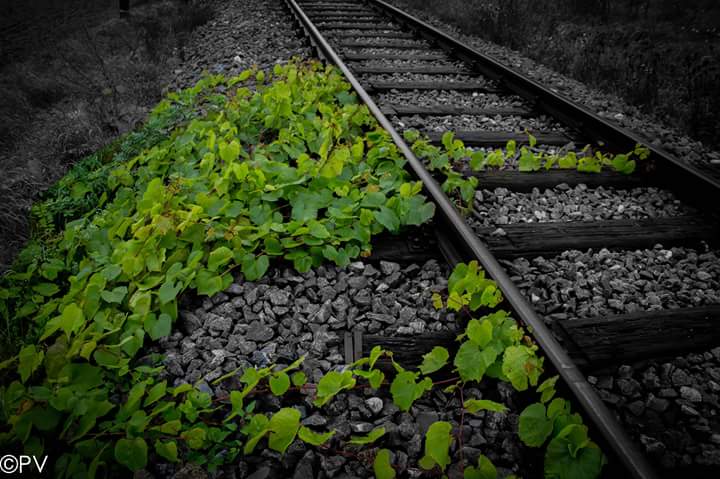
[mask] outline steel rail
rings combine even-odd
[[[718,210],[717,198],[720,193],[720,178],[708,174],[697,167],[679,159],[666,150],[650,143],[639,135],[598,115],[587,108],[568,99],[508,66],[449,35],[426,22],[382,0],[366,0],[370,5],[374,5],[411,28],[421,35],[434,41],[442,48],[475,65],[479,72],[501,83],[511,91],[537,104],[539,108],[562,122],[579,130],[590,139],[617,152],[631,151],[638,143],[649,149],[651,158],[657,168],[656,174],[660,175],[676,190],[681,189],[687,195],[692,197],[706,209],[711,208]]]
[[[414,173],[422,182],[437,206],[442,217],[459,237],[466,248],[496,282],[519,319],[529,328],[531,334],[572,392],[586,415],[602,435],[626,468],[635,478],[648,479],[657,477],[655,471],[635,443],[629,437],[611,412],[594,391],[580,370],[574,363],[486,246],[475,234],[458,212],[436,181],[412,151],[346,65],[295,0],[284,0],[299,21],[321,57],[335,64],[343,73],[355,91],[384,129],[388,131],[396,145],[406,158]],[[379,0],[369,0],[373,3],[380,4]]]

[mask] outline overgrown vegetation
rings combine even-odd
[[[160,99],[165,80],[192,29],[207,21],[213,13],[205,2],[174,0],[133,2],[132,16],[118,18],[117,2],[76,0],[61,2],[37,0],[16,5],[14,1],[4,11],[9,15],[2,20],[13,24],[14,34],[2,37],[0,78],[0,166],[4,180],[0,186],[0,239],[5,246],[0,254],[0,271],[7,269],[21,245],[29,238],[28,212],[37,195],[58,179],[76,162],[111,143],[117,136],[135,128]],[[105,154],[111,154],[116,144],[106,148]]]
[[[22,256],[16,272],[3,278],[0,311],[8,333],[23,335],[19,353],[0,364],[4,376],[0,394],[0,442],[5,450],[52,456],[55,477],[92,477],[141,470],[151,461],[194,461],[212,470],[262,446],[283,453],[296,438],[315,447],[334,441],[334,432],[301,427],[298,390],[314,393],[313,407],[321,408],[342,391],[360,387],[383,388],[404,412],[436,385],[429,376],[452,364],[458,376],[442,384],[451,392],[488,378],[507,382],[521,392],[539,384],[544,361],[516,321],[504,310],[493,311],[503,300],[496,284],[474,262],[457,266],[448,281],[448,294],[434,296],[435,307],[463,312],[469,319],[455,358],[440,346],[427,354],[417,371],[395,363],[392,381],[376,365],[381,356],[392,360],[392,353],[378,348],[343,371],[331,371],[312,386],[299,370],[303,357],[287,367],[237,370],[217,380],[239,379],[242,386],[217,399],[187,383],[173,388],[157,378],[160,358],[140,355],[144,344],[170,334],[177,312],[177,298],[185,289],[211,296],[227,287],[236,268],[248,279],[263,277],[271,261],[290,261],[300,272],[329,260],[341,266],[369,250],[372,235],[428,221],[435,212],[404,169],[404,161],[389,136],[357,100],[338,71],[317,64],[291,65],[274,69],[270,85],[262,71],[247,71],[235,78],[206,77],[196,87],[170,96],[156,108],[147,123],[167,129],[168,136],[157,139],[146,131],[128,136],[116,147],[120,154],[102,156],[77,166],[36,209],[45,231]],[[539,385],[540,403],[523,413],[520,436],[532,448],[549,441],[544,461],[547,478],[596,478],[605,459],[587,436],[587,429],[562,399],[553,399],[556,377]],[[421,468],[441,473],[450,466],[449,449],[454,439],[450,423],[438,421],[428,428]],[[380,428],[335,446],[368,447],[377,478],[396,476],[388,450],[376,449],[385,431]],[[483,456],[476,465],[459,464],[467,477],[496,477],[495,467]],[[482,410],[505,411],[504,404],[469,397],[462,403],[469,415]],[[265,393],[281,397],[285,407],[256,412],[256,399]],[[475,320],[474,312],[491,312]]]
[[[439,2],[428,0],[402,0],[398,3],[420,8],[437,18],[457,26],[465,33],[478,36],[511,48],[539,62],[596,88],[615,94],[661,119],[669,125],[713,146],[718,146],[720,129],[720,5],[713,0],[692,0],[681,2],[669,0],[454,0]]]

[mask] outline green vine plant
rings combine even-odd
[[[367,460],[379,479],[397,476],[389,450],[378,448],[386,431],[382,428],[341,441],[334,431],[321,431],[302,425],[298,405],[309,394],[314,408],[325,408],[340,393],[357,388],[382,389],[403,412],[436,386],[461,395],[465,412],[506,411],[503,403],[463,396],[464,386],[494,377],[523,392],[538,385],[544,364],[532,342],[508,312],[494,309],[502,302],[502,293],[475,262],[457,265],[449,279],[447,296],[434,295],[435,307],[487,315],[469,319],[454,358],[446,348],[435,347],[417,368],[406,369],[392,359],[392,352],[374,348],[368,356],[309,385],[301,367],[304,357],[287,366],[240,369],[215,380],[215,384],[236,384],[225,396],[213,397],[198,385],[184,384],[173,387],[160,377],[160,356],[142,354],[147,343],[170,335],[177,315],[179,294],[189,290],[209,296],[226,289],[237,271],[250,281],[264,276],[272,261],[290,263],[300,272],[329,261],[341,266],[369,252],[373,235],[427,222],[435,211],[405,170],[404,161],[389,136],[357,101],[339,72],[319,63],[293,63],[275,68],[271,75],[249,69],[237,77],[208,76],[192,92],[172,95],[154,110],[160,116],[179,103],[195,112],[202,97],[202,113],[176,124],[165,138],[126,160],[108,163],[107,184],[92,190],[105,198],[97,208],[79,205],[73,219],[57,226],[60,235],[45,251],[2,279],[0,312],[7,323],[22,325],[23,345],[17,354],[0,363],[3,379],[0,389],[0,444],[3,450],[53,458],[54,478],[115,476],[145,468],[150,461],[195,462],[212,471],[264,446],[283,454],[296,439],[319,449],[371,450]],[[571,414],[568,403],[554,397],[553,381],[540,384],[541,407],[524,413],[521,438],[534,448],[548,442],[544,465],[552,478],[597,477],[604,457],[590,441],[578,415]],[[443,475],[451,465],[450,446],[463,438],[453,436],[451,423],[439,420],[428,428],[420,468]],[[458,464],[469,478],[497,477],[495,467],[482,455],[476,464]],[[267,395],[280,397],[286,406],[263,410],[260,399]],[[431,375],[453,366],[456,378],[434,382]],[[395,371],[390,378],[377,366],[380,358],[390,359]],[[542,434],[535,433],[532,421],[541,422]]]
[[[448,131],[443,134],[440,146],[435,146],[417,130],[410,129],[403,132],[405,140],[411,143],[411,149],[417,157],[423,160],[428,170],[441,174],[444,180],[441,186],[445,193],[455,198],[457,205],[466,210],[471,207],[475,191],[478,186],[478,178],[461,173],[465,165],[472,171],[481,171],[490,168],[501,169],[509,160],[517,160],[519,172],[533,172],[555,168],[564,169],[575,169],[580,172],[589,173],[599,173],[605,169],[629,175],[635,171],[638,160],[645,160],[650,154],[648,149],[639,144],[629,153],[613,155],[597,151],[592,152],[589,144],[578,153],[571,151],[561,151],[557,153],[549,153],[536,148],[537,139],[528,132],[528,145],[518,147],[516,140],[509,140],[503,149],[495,149],[487,152],[480,149],[474,150],[465,146],[461,140],[455,138],[453,131]]]

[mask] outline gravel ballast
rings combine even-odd
[[[655,218],[692,214],[693,210],[683,205],[670,191],[653,187],[643,187],[628,189],[619,189],[608,187],[589,188],[583,184],[572,187],[562,184],[542,192],[536,188],[530,193],[513,192],[505,188],[497,188],[493,190],[482,189],[476,192],[473,215],[467,218],[473,226],[489,227],[520,223],[536,223],[570,221],[590,221]]]
[[[526,118],[518,116],[512,116],[496,115],[492,116],[484,115],[464,115],[425,116],[413,115],[396,118],[395,123],[402,129],[409,128],[428,131],[464,130],[498,132],[511,132],[522,133],[526,131],[564,133],[568,131],[558,124],[547,118]]]
[[[614,370],[588,377],[588,379],[605,403],[614,411],[631,435],[648,455],[650,459],[664,469],[687,468],[700,468],[699,474],[691,477],[709,477],[720,465],[720,347],[711,350],[663,361],[654,360],[623,365]]]
[[[305,58],[311,55],[310,49],[305,46],[305,40],[293,29],[286,27],[293,20],[282,0],[248,0],[241,2],[228,2],[215,0],[213,4],[217,13],[214,19],[194,31],[182,53],[184,60],[175,70],[173,79],[168,86],[169,90],[191,86],[202,76],[203,72],[220,73],[230,76],[238,74],[244,70],[255,65],[264,69],[270,68],[277,63],[285,63],[295,56]]]
[[[519,108],[525,106],[523,100],[519,97],[515,96],[501,97],[496,94],[472,92],[461,92],[454,90],[437,90],[432,92],[420,91],[401,91],[380,94],[376,98],[377,104],[391,103],[411,105],[422,105],[426,106],[435,105],[441,105],[464,106],[478,108]]]
[[[519,258],[513,261],[502,261],[513,280],[539,313],[545,316],[546,321],[582,318],[675,308],[689,307],[720,303],[720,254],[714,250],[702,251],[689,248],[675,247],[666,249],[659,245],[652,249],[616,252],[605,249],[596,252],[571,250],[554,257]]]
[[[302,367],[310,382],[316,382],[330,370],[343,368],[341,331],[353,328],[390,336],[408,336],[430,331],[456,329],[453,313],[436,311],[432,305],[431,292],[446,289],[448,270],[434,259],[422,265],[381,262],[377,264],[355,262],[346,268],[324,267],[302,274],[286,269],[271,270],[265,278],[255,283],[238,280],[224,292],[201,301],[188,299],[195,309],[181,311],[177,330],[171,337],[161,340],[157,351],[165,354],[166,376],[170,384],[192,382],[221,402],[231,389],[241,388],[237,380],[244,368],[275,363],[281,368],[304,354],[306,358]],[[455,463],[474,463],[481,452],[489,457],[503,474],[522,473],[535,455],[524,449],[517,436],[518,409],[514,389],[508,384],[491,381],[465,390],[464,398],[484,398],[502,402],[511,408],[507,413],[482,412],[476,415],[463,414],[458,395],[445,393],[440,386],[416,402],[408,413],[399,411],[385,390],[357,389],[341,394],[317,412],[311,412],[312,388],[300,388],[293,404],[301,413],[302,424],[320,431],[335,429],[335,435],[325,448],[313,448],[296,439],[283,456],[267,449],[241,458],[232,465],[224,466],[217,477],[307,478],[312,477],[366,478],[372,476],[372,452],[355,454],[352,447],[343,444],[353,435],[362,435],[377,427],[384,427],[387,433],[374,445],[392,450],[393,462],[410,477],[416,477],[422,472],[416,465],[423,452],[425,432],[432,422],[444,420],[453,424],[453,434],[462,436],[462,450],[456,440],[450,451]],[[159,477],[182,477],[188,465],[177,467],[159,462],[151,471]],[[270,412],[288,404],[273,396],[259,394],[257,411]],[[213,383],[219,376],[235,370],[236,375],[218,385]]]
[[[583,84],[542,65],[509,49],[487,41],[479,37],[464,34],[454,27],[436,19],[402,0],[390,0],[390,3],[420,18],[446,33],[470,45],[481,52],[547,86],[552,90],[588,108],[607,119],[633,131],[646,139],[650,143],[664,148],[679,158],[706,169],[715,176],[720,177],[720,152],[712,149],[667,126],[660,118],[653,118],[636,107],[628,104],[616,96],[594,90]]]

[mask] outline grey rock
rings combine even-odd
[[[183,332],[189,335],[196,331],[198,329],[202,327],[202,322],[196,315],[191,312],[187,311],[180,311],[179,316],[180,321],[178,326]]]
[[[311,426],[318,427],[325,426],[328,422],[326,418],[320,414],[316,413],[302,420],[302,424],[306,426]]]
[[[232,328],[233,323],[230,318],[216,316],[207,323],[207,328],[212,331],[215,331],[221,333],[228,333]]]
[[[691,379],[687,373],[683,370],[678,368],[673,372],[671,377],[673,385],[678,386],[685,386],[690,385]]]
[[[351,423],[350,428],[353,433],[366,434],[373,430],[374,428],[373,424],[365,422],[360,422],[358,423]]]
[[[375,415],[379,414],[383,410],[384,404],[382,399],[378,397],[371,397],[366,400],[365,403],[369,410]]]
[[[266,325],[255,320],[250,326],[247,336],[247,338],[253,341],[262,342],[266,342],[270,340],[274,337],[274,333],[273,329]]]
[[[276,289],[271,289],[266,295],[270,301],[274,306],[284,306],[290,304],[290,295],[287,291]]]
[[[316,477],[314,469],[315,459],[316,461],[314,450],[308,450],[304,455],[295,468],[292,478],[295,479],[310,479]]]
[[[322,469],[328,477],[333,477],[337,474],[340,469],[347,461],[345,457],[337,455],[338,456],[327,456],[321,455],[321,467]]]
[[[702,395],[697,389],[690,387],[682,386],[680,389],[680,393],[681,397],[691,402],[697,403],[702,402]]]

